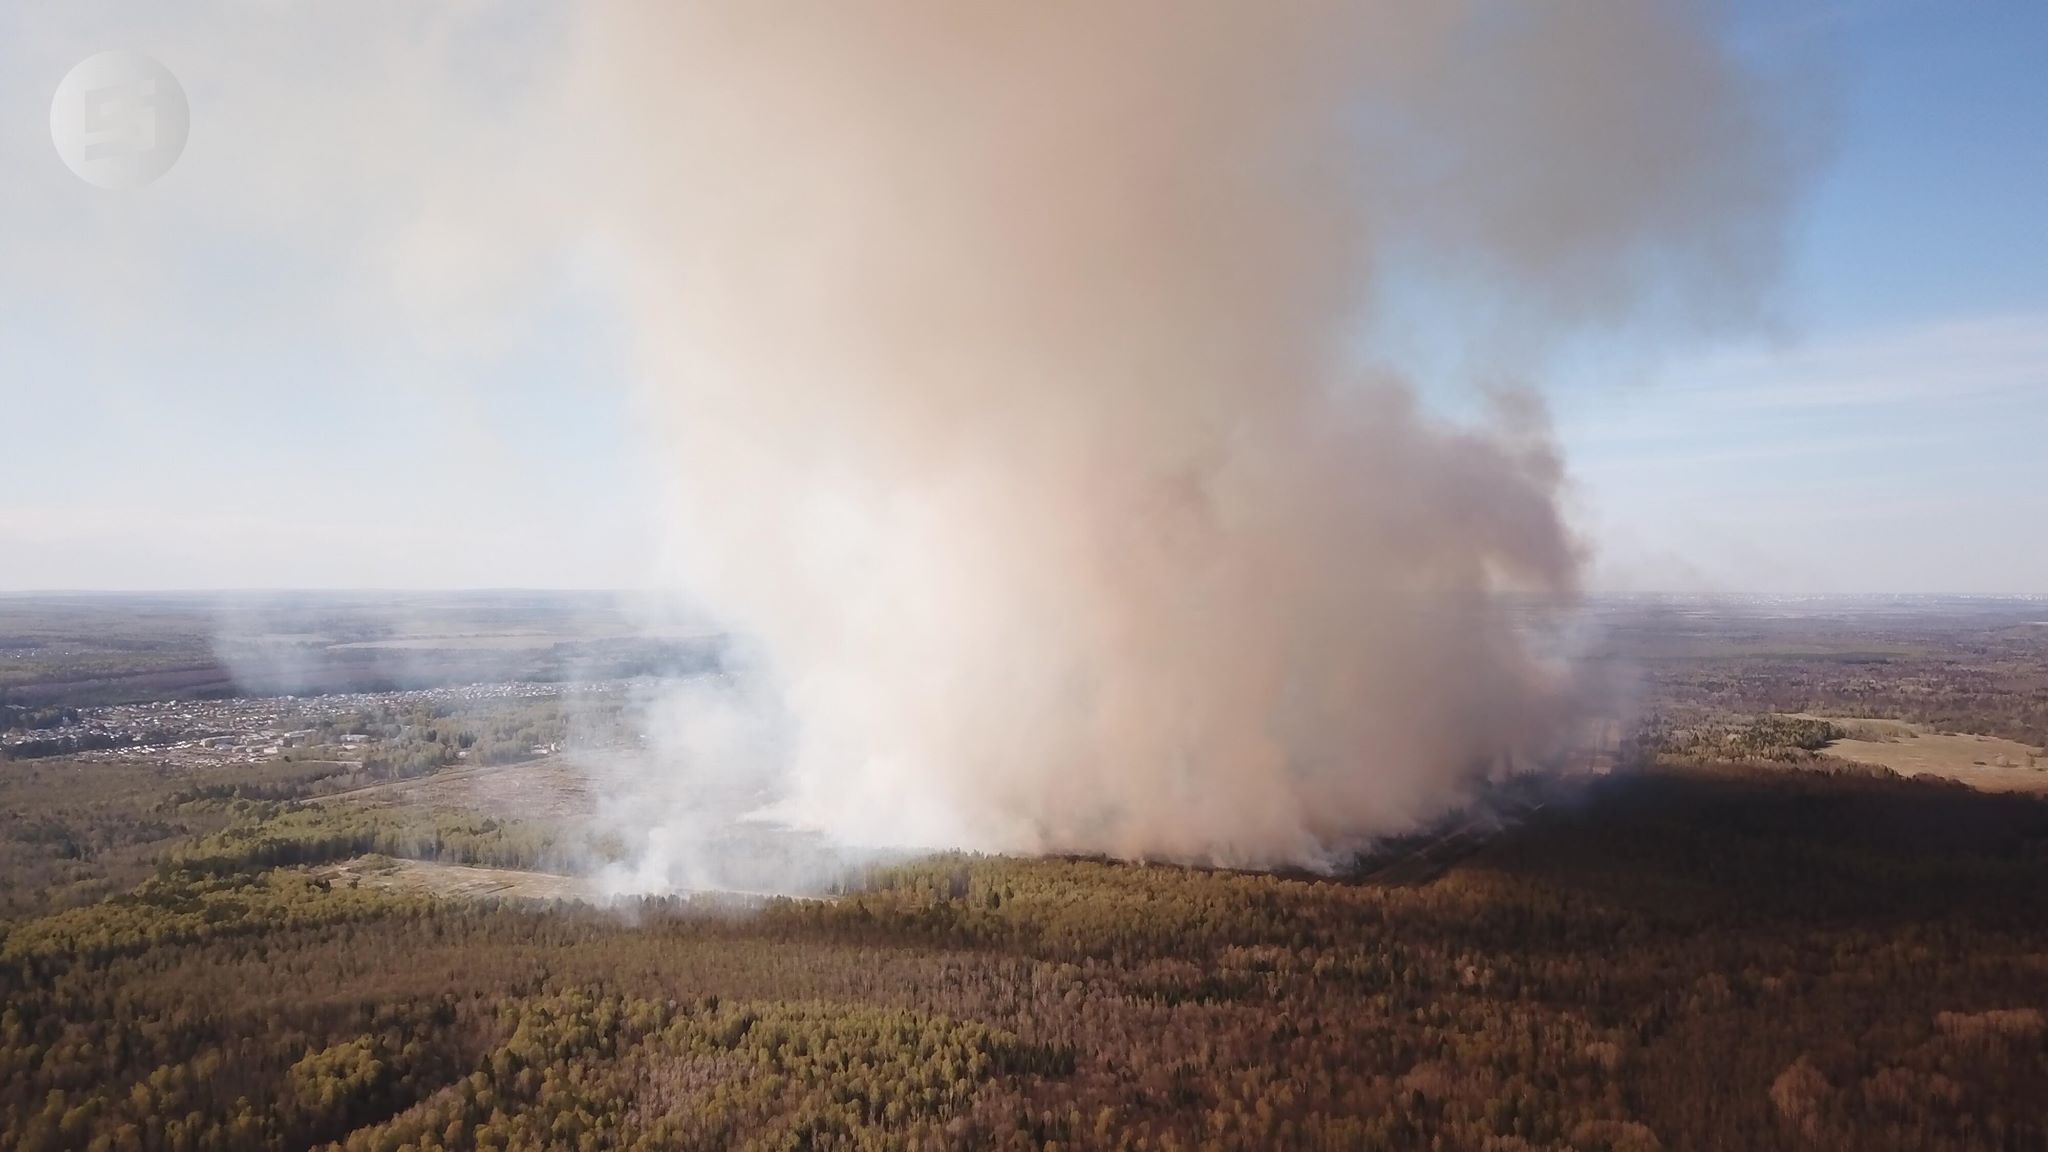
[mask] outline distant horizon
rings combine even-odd
[[[0,589],[0,599],[31,599],[41,597],[131,597],[192,598],[232,596],[409,596],[526,595],[671,597],[670,590],[655,588],[558,587],[505,585],[501,586],[466,586],[256,587],[182,588],[108,587]],[[1942,591],[1908,590],[1825,591],[1692,590],[1669,588],[1600,588],[1581,591],[1580,599],[1666,598],[1711,601],[1756,600],[2048,600],[2048,589],[2033,591]]]

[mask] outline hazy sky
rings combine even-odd
[[[573,253],[483,317],[438,278],[452,265],[495,278],[494,250],[460,251],[391,272],[393,235],[416,252],[437,191],[418,176],[452,148],[517,149],[520,103],[545,64],[554,18],[543,5],[461,6],[460,21],[379,8],[371,30],[355,5],[52,5],[0,0],[0,588],[619,586],[644,582],[651,557],[647,476],[610,305],[595,285],[603,252]],[[1569,348],[1545,384],[1574,479],[1572,512],[1594,547],[1596,585],[1714,591],[2048,591],[2048,67],[2048,7],[2028,0],[1798,4],[1756,1],[1726,6],[1727,36],[1785,82],[1787,115],[1814,155],[1774,313],[1762,327],[1645,351],[1629,333]],[[192,138],[177,167],[146,189],[113,193],[85,185],[63,166],[49,139],[49,100],[67,69],[96,50],[146,51],[177,75],[191,98]],[[1457,307],[1439,302],[1415,368],[1426,377],[1456,342]],[[420,85],[416,54],[447,53],[468,69],[457,83]],[[1456,409],[1461,391],[1450,370],[1431,394]],[[449,138],[449,125],[479,128],[482,139]]]

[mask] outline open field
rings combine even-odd
[[[1880,719],[1819,716],[1851,734],[1828,743],[1822,751],[1831,756],[1860,763],[1880,765],[1906,776],[1925,774],[1953,780],[1987,791],[2048,792],[2048,750],[2001,738],[1974,734],[1942,732],[1928,726]]]
[[[318,803],[355,805],[373,808],[418,808],[486,814],[517,820],[571,821],[589,817],[595,808],[588,773],[577,766],[579,754],[542,756],[512,764],[453,768],[422,777],[376,783],[318,798]]]

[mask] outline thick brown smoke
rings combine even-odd
[[[1563,473],[1532,402],[1509,398],[1485,426],[1451,426],[1429,415],[1372,345],[1389,261],[1427,270],[1472,304],[1472,341],[1614,319],[1642,300],[1665,312],[1735,314],[1769,268],[1784,182],[1746,79],[1693,11],[1665,5],[1181,0],[767,0],[757,3],[610,6],[590,16],[582,51],[603,208],[621,244],[653,424],[664,446],[676,578],[760,650],[796,732],[766,784],[775,813],[859,841],[1109,853],[1250,865],[1321,864],[1356,839],[1405,829],[1455,803],[1474,776],[1552,755],[1569,736],[1568,671],[1534,650],[1545,618],[1571,604],[1580,557],[1557,506]],[[707,762],[675,768],[689,782],[757,768]]]

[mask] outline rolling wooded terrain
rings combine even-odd
[[[1244,874],[1090,861],[946,857],[877,872],[835,902],[775,901],[755,910],[670,900],[608,910],[582,905],[437,901],[330,883],[303,867],[169,865],[126,896],[8,925],[0,950],[0,1142],[11,1148],[839,1148],[2041,1148],[2048,1125],[2048,804],[1874,774],[1723,767],[1612,778],[1494,838],[1435,873],[1389,882]]]

